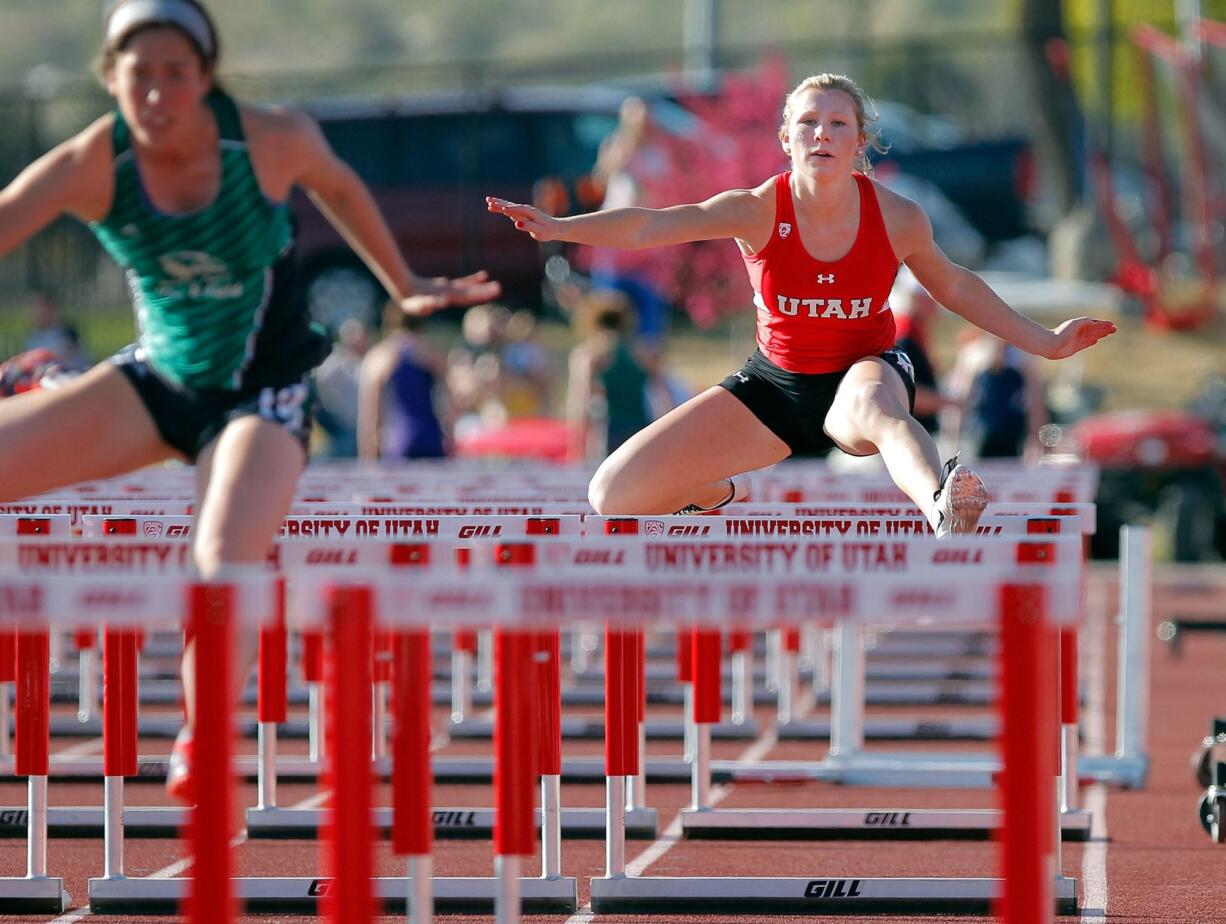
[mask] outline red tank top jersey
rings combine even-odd
[[[742,254],[755,292],[757,345],[764,356],[783,370],[808,374],[844,371],[862,357],[875,355],[894,347],[895,321],[887,301],[899,264],[889,241],[872,181],[860,173],[853,174],[860,193],[860,220],[855,241],[847,254],[835,262],[815,260],[806,250],[798,233],[790,186],[790,171],[777,176],[775,229],[768,244],[755,255]]]

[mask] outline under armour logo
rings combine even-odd
[[[749,378],[743,371],[738,371],[733,374],[735,378],[742,383],[749,383]]]
[[[778,234],[781,239],[786,238],[790,233],[792,229],[792,225],[788,223],[779,223],[778,228]]]
[[[816,282],[821,283],[835,283],[835,275],[833,274],[818,274],[816,278]]]

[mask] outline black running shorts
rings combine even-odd
[[[824,431],[824,421],[846,371],[814,374],[795,373],[781,369],[756,350],[741,369],[724,379],[720,384],[742,402],[763,424],[788,445],[794,457],[825,456],[836,444]],[[892,349],[877,356],[899,373],[907,391],[909,410],[914,411],[915,393],[914,373],[909,357],[902,350]]]
[[[235,391],[220,389],[191,389],[176,384],[161,376],[147,363],[138,347],[130,346],[110,359],[131,382],[152,418],[163,440],[193,462],[230,421],[246,416],[256,416],[285,427],[307,450],[313,419],[313,393],[309,373],[297,380],[283,384]]]

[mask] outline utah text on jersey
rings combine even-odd
[[[777,298],[777,310],[780,314],[788,316],[797,316],[803,307],[805,316],[812,318],[853,320],[868,317],[872,308],[872,298],[856,299],[848,299],[846,308],[843,299],[798,299],[779,294]]]

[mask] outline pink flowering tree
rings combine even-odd
[[[655,207],[700,201],[726,189],[755,187],[787,166],[777,138],[784,98],[790,87],[787,65],[781,57],[768,57],[754,71],[728,75],[715,95],[680,95],[681,104],[694,116],[693,128],[682,134],[652,126],[648,143],[658,148],[657,168],[648,175],[636,175],[642,206]],[[684,309],[697,326],[710,327],[726,314],[751,310],[752,292],[735,242],[725,239],[665,248],[621,252],[618,257],[619,268],[647,280],[674,304]]]

